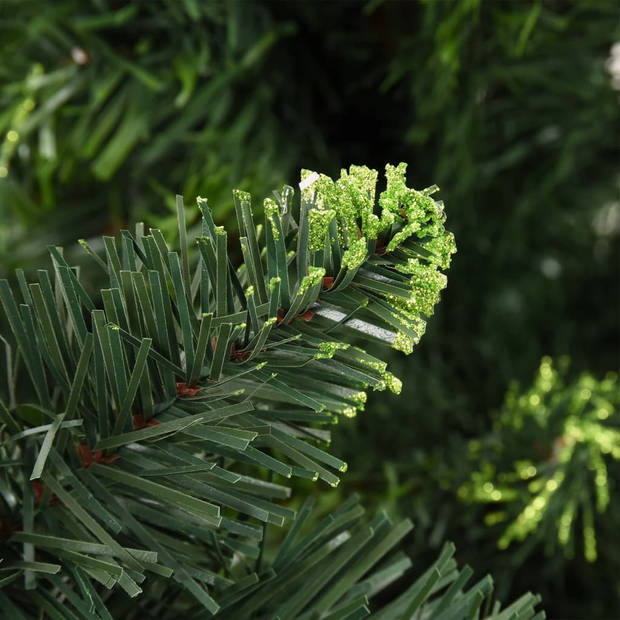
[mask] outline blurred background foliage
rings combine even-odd
[[[599,560],[610,569],[617,560],[617,545],[604,543],[616,536],[607,532],[609,525],[616,530],[620,517],[618,500],[611,502],[612,492],[617,493],[617,482],[620,478],[620,396],[617,373],[610,372],[600,381],[588,373],[583,373],[575,380],[567,383],[569,359],[561,356],[556,363],[549,357],[544,357],[534,380],[527,390],[521,390],[516,383],[511,386],[501,410],[492,415],[492,428],[480,438],[470,440],[468,448],[470,460],[476,466],[470,478],[457,492],[464,501],[486,504],[484,522],[494,532],[500,550],[522,542],[513,552],[514,560],[526,566],[531,555],[541,551],[551,557],[559,575],[566,571],[563,561],[572,562],[579,553],[591,564]],[[606,532],[599,541],[598,525]]]
[[[183,193],[189,205],[198,194],[208,198],[220,221],[233,229],[231,186],[251,190],[258,200],[283,181],[294,183],[302,166],[334,175],[351,162],[382,168],[385,162],[408,161],[408,179],[416,188],[439,183],[458,247],[442,302],[413,358],[394,356],[393,368],[404,384],[402,398],[369,398],[366,414],[338,430],[335,452],[349,461],[349,473],[336,491],[313,487],[326,511],[352,490],[362,490],[367,504],[377,503],[417,522],[412,551],[423,561],[433,557],[444,539],[456,540],[460,560],[495,575],[504,600],[529,588],[542,594],[550,617],[585,618],[620,616],[620,554],[616,553],[620,503],[618,476],[608,475],[610,503],[600,514],[592,495],[590,512],[599,552],[595,562],[579,546],[569,559],[558,549],[545,550],[534,535],[499,549],[497,527],[489,523],[488,506],[466,502],[458,492],[484,464],[470,450],[471,441],[487,442],[511,382],[528,387],[543,355],[570,356],[572,364],[559,391],[568,390],[587,371],[599,381],[618,366],[620,187],[620,11],[615,0],[465,0],[308,2],[161,0],[157,2],[4,0],[0,5],[0,272],[39,265],[48,242],[64,243],[118,230],[139,219],[170,231],[173,221],[174,193]],[[510,430],[505,459],[526,460],[517,448],[531,445],[542,430],[528,425]],[[618,383],[607,397],[616,413]],[[571,413],[562,410],[552,436]],[[575,516],[577,529],[583,528],[584,511]],[[553,463],[547,463],[546,476],[554,476]]]

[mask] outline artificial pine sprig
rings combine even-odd
[[[483,438],[470,442],[470,455],[477,467],[470,480],[459,491],[459,497],[470,502],[484,502],[495,508],[486,515],[487,524],[503,528],[498,540],[499,548],[506,548],[513,542],[530,538],[533,544],[540,544],[550,554],[560,545],[569,557],[575,555],[576,533],[580,528],[584,556],[589,562],[597,559],[595,515],[603,515],[609,507],[613,479],[608,470],[617,472],[620,459],[620,391],[616,373],[610,373],[600,381],[585,372],[576,381],[566,382],[568,358],[560,358],[555,365],[550,357],[544,357],[532,386],[524,392],[515,383],[506,396],[504,408],[496,416],[493,432]]]
[[[119,590],[140,601],[138,607],[155,611],[163,592],[182,599],[178,609],[197,607],[210,613],[259,614],[271,609],[288,617],[317,612],[346,618],[366,610],[366,599],[391,580],[359,581],[411,526],[406,522],[393,530],[383,515],[365,525],[357,525],[363,511],[354,502],[346,504],[312,534],[299,541],[297,520],[272,565],[266,569],[261,557],[267,524],[281,526],[296,513],[279,502],[289,497],[290,489],[272,480],[273,475],[319,479],[335,486],[347,464],[320,447],[329,443],[328,425],[363,408],[366,388],[399,390],[399,384],[383,363],[358,346],[365,341],[378,341],[406,349],[421,336],[424,321],[445,282],[436,275],[453,249],[451,236],[443,231],[443,210],[425,194],[404,188],[403,165],[388,169],[388,187],[378,200],[389,203],[388,215],[374,219],[373,171],[355,167],[325,196],[304,179],[301,203],[294,204],[292,188],[285,188],[266,204],[264,227],[256,227],[248,194],[234,192],[244,262],[238,269],[230,262],[227,231],[215,225],[205,199],[197,199],[202,216],[200,236],[188,239],[183,199],[177,198],[180,250],[173,252],[159,230],[123,232],[120,238],[104,237],[105,257],[82,245],[108,275],[109,285],[93,300],[60,249],[52,246],[53,277],[41,270],[33,283],[18,272],[19,294],[15,295],[7,281],[0,282],[0,299],[11,328],[14,347],[7,343],[7,401],[0,400],[2,442],[0,484],[3,558],[0,603],[17,617],[45,614],[109,618],[119,604]],[[385,610],[413,611],[441,586],[455,580],[443,603],[463,597],[474,606],[489,592],[488,582],[464,594],[463,582],[444,554],[430,573]],[[299,575],[299,561],[304,563],[313,585],[300,597],[289,594]],[[337,588],[324,593],[324,575],[340,576]],[[399,575],[407,563],[399,561],[384,574]],[[322,216],[320,233],[312,212],[332,212]],[[372,545],[373,561],[358,564]]]

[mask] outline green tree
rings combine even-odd
[[[376,171],[354,165],[337,180],[306,171],[302,176],[300,202],[293,201],[293,188],[285,187],[265,202],[265,224],[256,228],[247,192],[234,191],[244,263],[235,269],[228,256],[227,231],[215,225],[205,199],[198,198],[203,230],[190,245],[182,196],[177,197],[180,249],[172,252],[158,229],[104,238],[105,260],[83,245],[110,280],[101,293],[104,309],[98,309],[58,247],[51,246],[54,280],[42,269],[32,284],[19,271],[20,305],[6,280],[0,282],[0,296],[16,346],[16,358],[7,340],[7,401],[0,401],[2,432],[0,492],[4,541],[0,603],[13,617],[145,617],[178,617],[179,613],[207,612],[230,618],[261,616],[350,618],[368,616],[409,618],[416,612],[439,618],[472,617],[493,594],[490,577],[466,589],[472,570],[458,570],[448,544],[433,564],[407,587],[376,597],[410,568],[411,561],[401,553],[387,555],[412,528],[408,519],[394,525],[384,513],[367,520],[355,496],[310,529],[301,530],[312,506],[306,502],[299,514],[278,502],[291,493],[273,477],[320,479],[335,487],[347,464],[318,446],[329,441],[329,425],[363,407],[366,388],[400,390],[400,384],[383,362],[356,346],[366,339],[408,351],[417,342],[442,288],[455,242],[445,230],[443,205],[432,198],[435,188],[419,191],[407,188],[404,165],[386,167],[387,185],[375,204]],[[528,594],[501,612],[495,604],[492,618],[532,617],[538,598]],[[279,526],[296,519],[275,551],[265,544],[268,524]]]

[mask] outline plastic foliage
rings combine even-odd
[[[307,105],[298,103],[294,119],[295,135],[281,129],[282,108],[277,93],[288,80],[286,76],[267,86],[262,79],[277,69],[285,75],[295,75],[300,59],[287,60],[282,53],[270,59],[274,49],[298,30],[294,20],[278,18],[261,2],[250,5],[233,2],[187,3],[168,2],[125,4],[63,0],[50,5],[37,0],[7,1],[0,6],[0,17],[5,25],[0,93],[0,216],[7,222],[0,232],[0,257],[4,267],[32,262],[38,256],[29,238],[35,231],[39,238],[72,240],[72,230],[87,238],[126,226],[127,217],[155,217],[149,206],[158,205],[157,227],[174,229],[174,186],[187,195],[205,194],[217,199],[219,216],[230,216],[232,209],[228,189],[232,183],[268,191],[290,173],[300,139],[315,128]],[[319,138],[313,152],[326,146]]]
[[[603,514],[608,509],[613,479],[610,483],[609,469],[617,470],[620,457],[620,391],[616,373],[608,373],[601,381],[584,372],[575,382],[565,382],[569,358],[560,358],[555,366],[550,357],[544,357],[532,386],[522,393],[516,384],[508,391],[503,409],[496,417],[493,433],[483,439],[470,442],[469,450],[477,470],[459,491],[459,497],[471,502],[485,502],[497,507],[484,517],[488,525],[502,524],[503,531],[497,542],[500,548],[506,548],[513,542],[533,537],[550,553],[560,545],[571,558],[575,552],[577,531],[581,530],[583,552],[586,559],[591,562],[597,559],[595,528],[595,514]]]
[[[7,281],[0,282],[0,298],[12,333],[6,342],[6,398],[1,401],[0,500],[2,531],[0,606],[12,617],[128,617],[135,613],[174,618],[180,613],[217,614],[221,617],[364,617],[410,617],[417,612],[439,618],[473,617],[492,593],[490,577],[466,588],[471,569],[457,570],[448,544],[434,564],[416,579],[409,578],[410,559],[394,550],[413,525],[407,520],[393,525],[384,513],[368,519],[354,497],[313,525],[308,503],[297,513],[283,503],[291,489],[279,482],[295,476],[336,485],[347,464],[327,451],[330,424],[363,408],[366,389],[400,389],[384,363],[359,346],[372,341],[406,349],[418,340],[445,279],[439,275],[454,248],[451,235],[445,232],[443,209],[426,193],[405,188],[404,165],[388,168],[388,184],[375,215],[373,171],[354,166],[335,183],[317,175],[304,175],[299,204],[288,186],[266,203],[264,224],[256,226],[248,193],[234,192],[244,262],[236,269],[230,259],[226,230],[215,225],[205,199],[198,199],[203,228],[197,239],[188,239],[182,196],[177,199],[180,248],[172,251],[158,229],[123,231],[120,238],[104,237],[104,256],[81,244],[110,281],[94,300],[58,247],[50,247],[54,273],[41,270],[31,284],[18,270],[19,293],[14,294]],[[497,605],[490,610],[494,618],[531,617],[538,598],[527,594],[501,613]],[[267,525],[288,527],[274,554],[266,541]],[[384,589],[402,576],[408,583],[394,592]]]

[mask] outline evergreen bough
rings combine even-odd
[[[614,523],[618,505],[610,507],[610,500],[615,495],[614,483],[620,472],[620,388],[616,372],[610,372],[600,381],[589,373],[582,373],[575,381],[566,381],[569,359],[563,356],[554,363],[551,357],[544,357],[532,385],[523,392],[515,382],[508,392],[503,409],[496,414],[492,432],[469,443],[470,457],[477,467],[470,480],[459,489],[459,495],[464,501],[485,503],[491,508],[484,518],[486,523],[502,530],[498,537],[498,546],[504,550],[514,541],[528,541],[521,549],[529,554],[540,545],[549,556],[561,548],[567,557],[573,557],[580,546],[587,561],[594,562],[598,556],[595,523],[599,518]]]
[[[336,485],[347,464],[323,449],[330,437],[328,426],[363,408],[366,388],[399,390],[400,383],[381,361],[359,346],[380,342],[408,352],[419,339],[443,286],[455,242],[445,230],[443,206],[432,198],[435,187],[420,192],[405,187],[405,166],[387,167],[387,186],[375,203],[376,171],[354,165],[336,181],[307,171],[302,174],[300,202],[293,201],[293,188],[285,187],[264,202],[265,224],[256,226],[248,193],[234,192],[243,262],[237,270],[230,259],[227,232],[215,224],[205,200],[198,198],[202,227],[196,239],[189,240],[182,197],[178,197],[179,251],[172,251],[159,230],[122,231],[120,238],[104,237],[105,257],[82,244],[110,281],[94,300],[57,247],[50,247],[54,274],[40,270],[34,283],[17,270],[18,295],[5,280],[0,282],[0,297],[11,331],[6,344],[4,400],[0,400],[0,515],[1,523],[0,606],[11,618],[176,617],[181,613],[227,617],[361,618],[372,613],[377,618],[478,618],[484,600],[491,601],[492,582],[489,576],[467,588],[471,569],[457,569],[448,543],[432,566],[415,579],[407,577],[411,559],[395,549],[413,525],[407,520],[394,525],[383,512],[369,519],[354,496],[322,520],[311,520],[311,500],[297,512],[280,504],[291,490],[274,479],[297,476]],[[538,598],[528,594],[501,612],[498,604],[483,613],[497,619],[532,617]],[[283,526],[289,520],[285,535],[274,553],[265,546],[267,525]],[[384,589],[405,575],[409,585]]]

